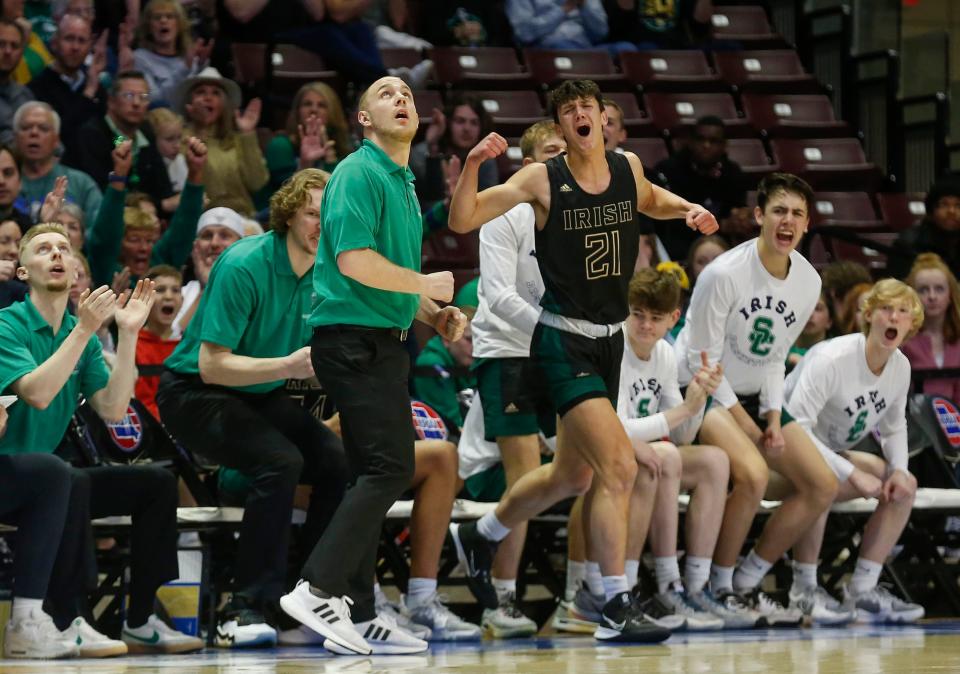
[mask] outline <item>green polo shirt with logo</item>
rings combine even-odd
[[[321,236],[313,276],[313,287],[318,300],[309,319],[311,327],[335,324],[348,324],[375,327],[409,329],[419,305],[419,295],[381,290],[360,283],[342,274],[338,268],[337,257],[341,252],[370,248],[396,265],[418,271],[420,267],[422,220],[413,182],[413,174],[409,167],[396,165],[374,142],[365,139],[361,147],[338,164],[326,188],[321,209]]]
[[[92,334],[67,382],[44,411],[33,407],[20,399],[8,408],[9,416],[6,433],[0,439],[0,454],[52,453],[62,439],[81,395],[88,399],[108,384],[109,372],[102,356],[102,346],[98,337]],[[66,311],[60,327],[56,334],[27,296],[26,300],[11,305],[0,311],[0,395],[12,395],[11,385],[37,368],[54,354],[66,339],[77,323],[77,318]]]
[[[272,231],[264,234],[241,239],[225,250],[214,264],[196,312],[178,346],[165,362],[166,368],[182,374],[199,375],[199,353],[201,342],[208,342],[228,348],[235,354],[255,358],[271,358],[284,357],[308,344],[310,332],[307,322],[312,301],[310,273],[298,278],[292,269],[286,245],[286,237]],[[239,391],[258,393],[268,392],[284,384],[284,378],[273,381],[234,388]]]

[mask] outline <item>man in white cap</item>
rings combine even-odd
[[[184,285],[182,291],[183,303],[173,323],[173,332],[178,335],[183,333],[199,305],[200,298],[214,263],[226,248],[246,235],[246,220],[232,209],[225,207],[215,207],[204,212],[198,220],[196,237],[191,258],[194,278]]]

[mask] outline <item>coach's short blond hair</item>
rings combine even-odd
[[[901,281],[891,278],[878,281],[860,300],[863,319],[861,330],[865,335],[869,335],[870,329],[870,322],[869,318],[873,311],[885,304],[896,301],[903,301],[908,304],[911,315],[911,329],[906,338],[914,336],[923,324],[924,312],[922,303],[917,293],[912,287]]]

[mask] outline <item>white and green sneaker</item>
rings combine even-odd
[[[79,649],[79,657],[88,658],[101,658],[124,655],[128,654],[128,647],[123,641],[111,639],[105,635],[100,633],[94,628],[82,617],[78,617],[73,620],[68,628],[62,632],[63,638],[76,644]]]
[[[155,615],[151,615],[143,626],[131,629],[125,622],[123,627],[121,637],[131,654],[162,654],[184,653],[198,651],[204,647],[204,643],[201,639],[184,634],[170,627]]]

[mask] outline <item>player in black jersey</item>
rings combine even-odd
[[[605,152],[602,130],[607,120],[598,86],[589,79],[565,82],[550,94],[550,109],[567,143],[568,152],[547,162],[527,165],[502,185],[476,193],[479,164],[505,152],[508,143],[494,132],[482,140],[468,155],[451,203],[449,225],[455,231],[467,233],[521,203],[531,203],[536,214],[536,251],[545,286],[540,320],[532,338],[531,355],[545,380],[561,417],[558,450],[554,462],[527,474],[506,493],[496,510],[474,523],[450,527],[458,553],[468,570],[468,581],[480,600],[489,605],[495,597],[488,581],[491,553],[512,528],[568,496],[586,493],[584,508],[590,558],[599,560],[606,595],[597,599],[591,615],[599,624],[594,636],[603,640],[654,641],[665,639],[669,633],[647,622],[628,591],[624,567],[627,504],[639,463],[656,475],[660,462],[648,444],[633,448],[615,412],[623,344],[621,324],[628,314],[627,287],[637,257],[640,228],[637,212],[659,219],[684,219],[688,226],[706,234],[716,231],[719,225],[708,211],[648,182],[639,159],[632,153]]]

